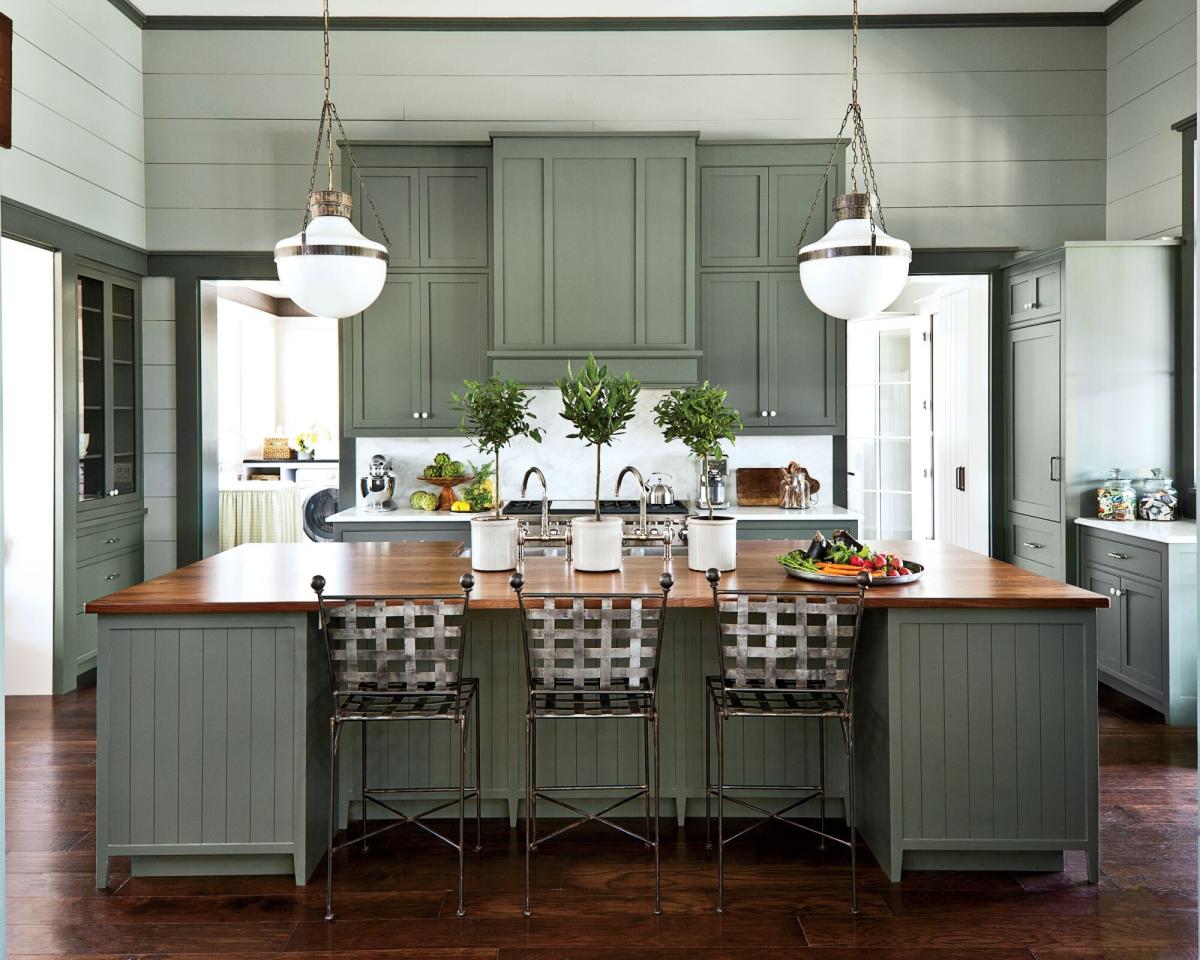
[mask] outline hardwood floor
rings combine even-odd
[[[1165,727],[1140,705],[1101,687],[1101,883],[1087,886],[1082,854],[1070,856],[1063,874],[912,873],[899,885],[890,884],[865,851],[861,858],[861,916],[848,916],[848,864],[844,852],[818,853],[806,839],[774,833],[732,848],[727,860],[727,914],[713,914],[714,873],[703,851],[702,824],[689,826],[686,836],[668,833],[664,851],[664,915],[651,914],[649,857],[639,848],[599,829],[547,847],[537,855],[534,919],[521,917],[522,852],[517,836],[499,822],[485,824],[485,852],[467,862],[468,919],[454,919],[452,855],[433,841],[399,830],[379,838],[369,855],[339,854],[336,923],[323,923],[323,883],[297,889],[289,878],[130,878],[127,861],[116,861],[110,890],[94,890],[94,690],[87,688],[60,698],[10,698],[7,703],[7,903],[9,956],[248,958],[268,957],[393,960],[750,960],[1171,960],[1197,957],[1197,796],[1195,730]]]

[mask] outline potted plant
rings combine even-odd
[[[744,426],[739,412],[726,404],[727,391],[705,381],[702,385],[671,391],[654,407],[655,423],[662,429],[665,440],[681,440],[703,462],[703,476],[707,477],[709,459],[723,456],[722,442],[735,442],[734,434]],[[710,497],[707,517],[690,517],[687,526],[689,569],[705,571],[713,567],[722,571],[735,569],[736,563],[736,517],[714,516]]]
[[[585,571],[609,571],[620,567],[623,523],[618,517],[602,517],[600,511],[601,449],[622,433],[634,415],[640,385],[627,370],[623,378],[611,374],[606,366],[599,366],[591,354],[576,377],[568,363],[567,376],[556,380],[564,405],[560,415],[576,429],[567,437],[581,439],[596,448],[594,516],[575,518],[572,522],[572,552],[575,569]]]
[[[487,382],[464,380],[464,394],[452,393],[453,409],[463,414],[459,429],[469,436],[474,447],[493,457],[496,492],[492,498],[492,516],[471,518],[471,542],[472,568],[483,571],[501,571],[516,568],[518,526],[516,518],[501,516],[499,489],[499,454],[515,437],[526,436],[539,443],[543,434],[531,423],[535,418],[528,412],[531,399],[521,383],[492,376]]]

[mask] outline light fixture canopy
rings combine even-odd
[[[801,283],[810,301],[827,315],[852,320],[880,313],[896,299],[906,283],[912,254],[910,244],[887,234],[858,97],[858,1],[853,0],[852,29],[851,96],[833,150],[802,231],[797,258]],[[850,191],[834,198],[835,223],[821,239],[805,246],[804,239],[817,206],[824,195],[832,165],[847,124],[853,122],[851,140]],[[865,190],[857,188],[860,169]]]
[[[319,124],[308,195],[301,231],[278,242],[273,250],[279,279],[289,297],[301,308],[312,314],[337,318],[351,316],[364,310],[378,298],[386,277],[389,240],[355,161],[339,115],[330,96],[329,20],[328,0],[323,0],[324,98]],[[332,131],[336,123],[355,175],[371,208],[384,243],[365,238],[351,223],[352,196],[334,188]],[[327,189],[316,190],[316,178],[323,142],[327,160]]]

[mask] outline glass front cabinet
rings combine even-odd
[[[98,271],[80,270],[77,281],[79,453],[78,499],[82,510],[93,504],[118,502],[124,505],[141,496],[141,380],[139,292],[137,281]]]

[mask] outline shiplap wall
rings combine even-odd
[[[353,139],[483,140],[492,130],[697,130],[706,138],[825,138],[834,135],[848,96],[846,31],[610,32],[338,32],[333,33],[334,95]],[[1103,239],[1105,228],[1105,28],[997,28],[867,30],[862,39],[862,95],[877,170],[892,230],[921,247],[1012,245],[1035,249],[1068,239]],[[146,31],[144,38],[148,246],[156,250],[262,250],[298,228],[321,93],[321,46],[318,32]]]
[[[0,166],[5,196],[140,248],[146,247],[142,58],[142,32],[107,0],[6,0],[3,11],[13,19],[13,149],[0,152]]]
[[[1107,239],[1139,239],[1182,233],[1181,135],[1170,126],[1196,112],[1197,10],[1196,0],[1144,0],[1107,28],[1107,90],[1108,112],[1107,147]]]

